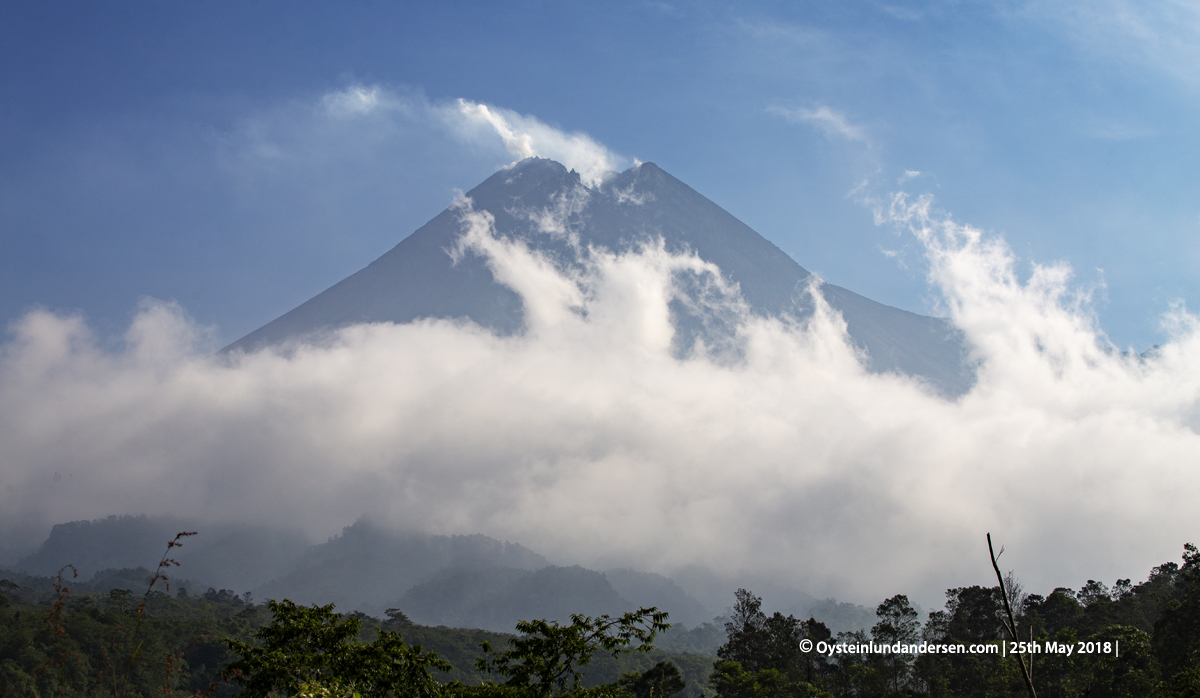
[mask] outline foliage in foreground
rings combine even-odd
[[[684,689],[677,668],[668,669],[660,663],[644,675],[628,675],[619,682],[584,688],[583,670],[598,653],[614,657],[632,652],[649,652],[655,634],[667,628],[667,614],[648,607],[615,618],[604,615],[595,618],[575,615],[567,626],[554,621],[523,621],[516,626],[521,635],[511,640],[508,649],[496,651],[486,641],[476,669],[494,678],[473,686],[455,681],[443,683],[434,678],[433,671],[450,671],[450,664],[418,645],[408,646],[397,633],[379,628],[375,640],[365,643],[358,640],[362,628],[358,617],[342,618],[329,606],[301,607],[287,600],[268,604],[275,619],[256,633],[254,643],[229,639],[228,647],[241,658],[229,666],[227,672],[242,688],[241,697],[254,698],[298,695],[435,698],[442,696],[536,698],[555,696],[618,696],[631,694],[664,697]]]
[[[1014,654],[892,654],[848,653],[829,656],[799,650],[801,641],[888,645],[929,643],[997,646],[1005,639],[1002,588],[974,586],[947,590],[945,609],[931,613],[923,626],[906,596],[896,595],[877,607],[878,621],[870,632],[831,633],[821,622],[761,612],[761,599],[742,589],[727,628],[728,638],[709,682],[721,698],[796,698],[816,696],[867,698],[905,696],[996,698],[1030,695]],[[1200,698],[1200,551],[1190,544],[1185,547],[1182,566],[1170,562],[1155,568],[1143,584],[1120,579],[1113,588],[1092,580],[1077,592],[1060,587],[1047,596],[1024,595],[1012,575],[1003,582],[1014,611],[1015,631],[1020,638],[1078,648],[1080,642],[1115,648],[1107,652],[1025,654],[1039,698]]]
[[[264,621],[262,612],[229,592],[222,594],[214,590],[202,597],[174,597],[156,590],[145,596],[139,633],[133,634],[138,625],[138,600],[129,590],[117,589],[101,594],[56,594],[47,599],[34,597],[30,590],[10,584],[0,596],[0,696],[26,697],[161,696],[190,696],[220,685],[220,671],[232,658],[221,639],[225,637],[249,637]],[[231,691],[213,688],[213,696],[231,695]]]
[[[211,590],[200,598],[155,590],[153,576],[140,604],[129,590],[73,595],[61,576],[48,592],[0,579],[0,696],[92,697],[281,696],[312,698],[506,698],[591,697],[664,698],[681,694],[742,698],[878,697],[905,696],[984,698],[1028,695],[1016,658],[997,654],[824,654],[802,650],[804,641],[861,644],[957,643],[995,646],[1004,637],[1003,595],[1010,599],[1016,635],[1042,643],[1119,642],[1120,654],[1027,654],[1037,694],[1043,698],[1200,697],[1200,551],[1188,544],[1182,562],[1159,565],[1141,585],[1120,579],[1112,588],[1091,580],[1079,592],[1059,587],[1046,596],[1025,595],[1011,575],[998,587],[971,586],[948,590],[945,608],[930,614],[924,625],[906,597],[898,594],[879,605],[872,629],[834,635],[822,622],[763,612],[760,598],[740,589],[717,657],[651,654],[653,638],[668,628],[666,615],[650,607],[615,618],[574,616],[571,622],[522,621],[517,636],[414,625],[393,608],[384,622],[360,614],[340,615],[330,606],[301,607],[287,600],[256,607],[231,592]]]
[[[805,642],[885,645],[956,644],[997,647],[1004,638],[1004,592],[1013,604],[1015,632],[1038,642],[1074,646],[1081,642],[1120,644],[1120,653],[1054,654],[1026,655],[1038,694],[1044,698],[1092,697],[1111,698],[1200,696],[1200,551],[1188,544],[1182,566],[1171,562],[1154,569],[1146,582],[1136,585],[1120,579],[1113,589],[1092,580],[1078,592],[1059,588],[1047,596],[1024,595],[1011,575],[1001,587],[965,587],[948,590],[945,609],[931,613],[924,625],[907,598],[898,594],[878,605],[877,622],[870,630],[833,634],[822,622],[763,612],[761,599],[741,589],[726,627],[727,637],[704,688],[723,698],[882,698],[896,696],[988,698],[1029,695],[1016,658],[1010,654],[876,654],[855,651],[831,655],[803,649]],[[316,677],[335,691],[361,691],[361,696],[413,695],[478,697],[631,696],[650,698],[675,694],[685,688],[677,667],[663,663],[600,685],[584,686],[583,669],[593,657],[647,650],[655,632],[666,628],[665,619],[646,615],[651,608],[618,619],[575,617],[569,626],[545,621],[523,622],[506,650],[494,653],[489,644],[475,668],[488,679],[475,686],[457,682],[439,683],[431,674],[438,666],[418,647],[408,649],[408,656],[424,662],[424,673],[408,672],[410,684],[381,689],[379,684],[332,672]]]
[[[190,597],[184,589],[173,596],[156,590],[147,594],[137,653],[126,684],[118,693],[113,684],[114,669],[123,668],[130,657],[138,604],[133,592],[119,588],[102,593],[85,593],[83,584],[57,591],[49,581],[17,576],[22,585],[6,580],[0,584],[0,696],[82,696],[175,697],[209,695],[220,698],[237,695],[241,689],[228,669],[246,659],[239,669],[275,664],[283,674],[294,672],[299,680],[283,682],[282,695],[353,695],[349,683],[387,685],[386,672],[427,669],[439,686],[478,686],[488,680],[502,687],[511,678],[480,658],[505,659],[512,670],[521,664],[519,656],[508,652],[513,635],[485,631],[415,625],[394,608],[383,621],[357,612],[343,618],[329,607],[299,608],[290,602],[255,606],[227,589]],[[587,663],[578,660],[586,653],[570,649],[579,638],[576,628],[549,623],[544,626],[553,640],[539,645],[546,652],[557,646],[577,659],[568,664],[559,659],[546,666],[582,670],[584,688],[617,683],[665,661],[685,675],[694,696],[711,668],[711,658],[698,655],[666,655],[657,651],[606,652],[597,642],[584,648],[592,654]],[[151,577],[149,570],[126,570],[131,583]],[[340,672],[344,677],[331,684],[327,678]],[[483,652],[481,644],[499,651]],[[625,692],[640,695],[635,686]],[[540,620],[524,627],[541,627]]]

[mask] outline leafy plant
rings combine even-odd
[[[275,695],[297,695],[305,687],[311,691],[332,691],[331,695],[340,696],[346,693],[357,693],[366,696],[400,695],[421,698],[443,695],[445,687],[431,676],[430,670],[449,671],[452,667],[434,653],[404,643],[398,633],[380,629],[375,640],[367,645],[357,641],[362,626],[358,617],[345,618],[334,612],[334,605],[303,607],[286,600],[280,602],[267,603],[275,618],[254,635],[255,643],[228,639],[225,644],[241,658],[227,667],[225,674],[240,685],[244,698],[265,698]]]
[[[639,674],[635,672],[626,674],[618,681],[618,685],[632,694],[634,698],[669,698],[680,693],[686,688],[686,684],[682,677],[679,669],[675,664],[665,661],[660,661],[649,669]]]
[[[541,697],[582,691],[583,668],[599,652],[615,657],[632,652],[650,652],[655,634],[669,629],[668,614],[650,606],[615,618],[605,615],[594,618],[576,614],[569,625],[560,625],[557,621],[537,620],[519,622],[515,628],[523,635],[510,642],[512,649],[495,653],[487,642],[482,645],[487,656],[477,661],[479,671],[504,677],[503,686],[520,690],[526,695]],[[617,688],[605,685],[602,690],[615,694]]]

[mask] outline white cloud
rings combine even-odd
[[[844,138],[848,140],[869,144],[866,130],[861,126],[851,123],[844,114],[825,105],[817,105],[814,109],[800,108],[791,109],[779,107],[770,107],[769,111],[776,113],[795,123],[803,123],[815,126],[827,135]]]
[[[488,216],[463,204],[463,251],[484,255],[496,276],[528,302],[528,330],[519,336],[497,337],[469,323],[446,321],[365,325],[344,329],[331,344],[231,357],[209,356],[195,349],[195,330],[174,305],[144,307],[119,351],[91,335],[81,319],[38,311],[23,317],[0,352],[0,517],[48,523],[125,512],[168,513],[212,519],[259,518],[328,535],[365,512],[394,525],[457,533],[480,532],[525,543],[564,562],[629,564],[666,572],[696,562],[724,571],[762,573],[811,591],[867,602],[901,591],[934,606],[947,586],[991,582],[982,536],[991,530],[1031,590],[1139,575],[1176,555],[1200,524],[1193,495],[1200,483],[1200,339],[1196,319],[1179,310],[1172,316],[1174,339],[1146,361],[1106,349],[1064,266],[1039,267],[1028,283],[1018,281],[1005,243],[933,214],[930,200],[896,196],[880,212],[881,219],[909,230],[928,252],[932,280],[981,361],[979,384],[959,401],[942,400],[907,378],[864,372],[837,315],[821,304],[809,323],[794,324],[752,316],[711,265],[652,246],[622,255],[592,249],[579,266],[565,271],[519,242],[495,237]],[[681,273],[708,279],[714,309],[737,317],[743,357],[672,357],[669,304]]]
[[[585,134],[579,133],[567,133],[549,126],[531,116],[521,115],[513,111],[459,98],[457,102],[458,113],[470,123],[487,125],[500,137],[506,149],[519,159],[538,156],[555,160],[579,173],[584,183],[590,186],[598,185],[609,174],[615,171],[623,159]]]
[[[519,159],[538,156],[553,159],[578,172],[587,186],[597,185],[610,173],[625,165],[627,161],[584,133],[568,133],[552,127],[534,117],[491,105],[460,99],[449,102],[432,101],[419,92],[376,85],[353,85],[321,95],[314,104],[290,104],[246,121],[238,131],[225,139],[227,156],[243,163],[254,160],[269,164],[310,160],[317,149],[323,159],[335,158],[392,141],[412,139],[408,131],[422,131],[425,138],[438,131],[455,140],[505,152]]]
[[[377,87],[352,86],[343,90],[330,92],[322,97],[322,102],[330,113],[336,115],[355,115],[368,114],[382,106],[381,95],[381,89]]]

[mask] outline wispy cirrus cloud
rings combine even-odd
[[[1067,38],[1087,54],[1123,65],[1140,65],[1181,80],[1195,87],[1200,87],[1200,4],[1186,0],[1163,0],[1159,2],[1138,2],[1131,0],[1013,0],[997,4],[1003,14],[1048,25]]]
[[[777,106],[768,107],[768,111],[782,116],[791,122],[813,126],[828,136],[835,137],[870,145],[870,141],[866,130],[863,126],[852,123],[845,114],[826,105],[820,104],[812,108],[788,108]]]

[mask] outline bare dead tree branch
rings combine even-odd
[[[997,578],[1002,598],[1005,614],[1001,621],[1012,641],[1016,642],[1019,640],[1014,616],[1010,602],[1005,578],[998,565],[991,538],[990,531],[987,535],[988,547],[992,565]],[[1033,684],[1030,667],[1026,664],[1024,654],[1018,653],[1017,656],[1026,688],[1031,698],[1037,698]]]

